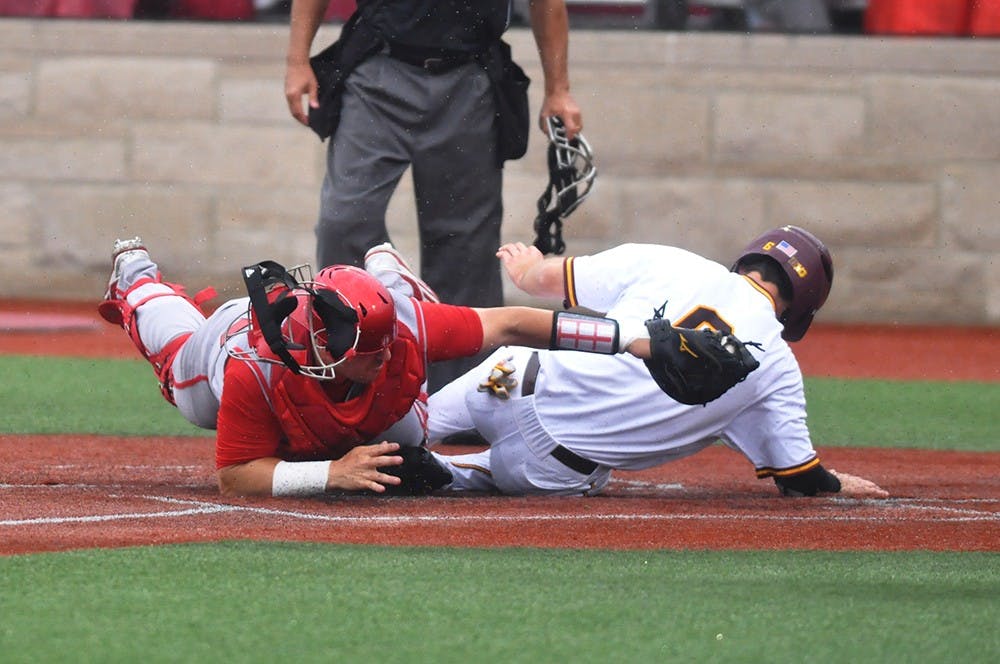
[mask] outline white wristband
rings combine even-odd
[[[274,468],[272,479],[272,496],[310,496],[325,493],[331,461],[297,462],[280,461]]]

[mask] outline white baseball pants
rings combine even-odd
[[[548,494],[553,495],[597,495],[610,480],[611,468],[600,466],[591,474],[583,474],[566,466],[550,454],[559,443],[549,436],[535,411],[535,395],[522,396],[522,372],[534,350],[520,347],[501,347],[478,366],[431,395],[429,403],[429,435],[432,442],[454,433],[475,430],[490,443],[490,448],[482,452],[462,455],[435,454],[452,472],[455,480],[446,489],[458,491],[489,491],[512,495]],[[507,400],[477,390],[497,362],[509,358],[516,370],[513,375],[519,381]]]

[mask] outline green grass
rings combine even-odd
[[[996,436],[1000,406],[1000,384],[920,381],[912,382],[810,378],[806,380],[810,428],[817,447],[846,446],[981,450],[1000,450],[1000,440]],[[16,356],[0,356],[0,375],[17,378],[0,381],[0,433],[88,433],[112,435],[213,435],[190,425],[161,397],[150,365],[140,360],[103,360]]]
[[[0,662],[74,661],[417,662],[992,662],[999,658],[1000,555],[990,554],[779,552],[619,552],[513,549],[486,550],[361,547],[303,544],[226,543],[63,553],[0,558],[4,615],[0,628]]]
[[[862,380],[845,380],[818,378],[806,378],[806,392],[809,415],[808,421],[814,442],[819,446],[853,446],[995,451],[1000,450],[1000,439],[996,436],[1000,425],[1000,383]]]
[[[19,356],[0,356],[0,402],[5,406],[0,411],[0,433],[17,434],[48,434],[71,433],[114,435],[177,436],[190,435],[213,435],[189,424],[160,394],[157,381],[150,365],[143,360],[117,360]]]

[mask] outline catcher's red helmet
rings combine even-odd
[[[304,266],[287,271],[277,263],[266,261],[243,269],[250,297],[251,342],[254,351],[230,350],[230,355],[238,359],[282,363],[297,373],[321,380],[330,380],[336,377],[335,367],[345,360],[360,354],[383,353],[396,339],[396,313],[392,297],[380,282],[364,270],[346,265],[324,268],[315,278],[300,279],[293,276],[307,271]],[[269,358],[267,350],[277,355],[278,359]]]
[[[825,245],[813,234],[797,226],[787,225],[766,232],[750,242],[734,263],[733,270],[746,258],[752,256],[766,256],[776,261],[787,275],[791,284],[793,296],[790,305],[779,319],[784,324],[783,339],[790,341],[798,341],[805,335],[815,315],[825,302],[831,289],[833,280],[833,264],[831,254]]]
[[[349,266],[333,266],[322,269],[315,278],[314,284],[316,295],[334,292],[341,303],[353,310],[356,322],[352,329],[338,329],[334,334],[333,325],[341,325],[341,318],[333,311],[328,311],[326,306],[330,301],[328,297],[322,296],[317,298],[315,308],[326,324],[328,336],[325,346],[337,358],[355,354],[381,353],[395,340],[397,322],[394,301],[385,286],[365,270]]]

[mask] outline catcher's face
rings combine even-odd
[[[337,377],[349,380],[355,383],[368,384],[374,381],[378,376],[383,366],[391,358],[391,351],[388,347],[378,351],[367,353],[357,353],[341,361],[337,366],[336,371]],[[326,349],[319,349],[318,353],[322,361],[332,361],[332,357]]]

